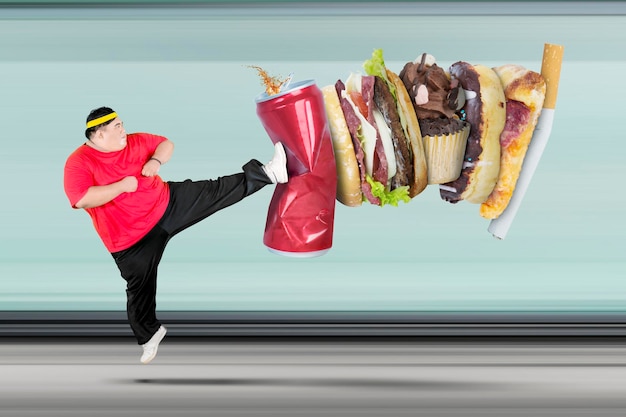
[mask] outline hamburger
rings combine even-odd
[[[427,168],[419,124],[409,95],[399,76],[386,67],[381,49],[377,49],[363,65],[366,74],[351,73],[345,81],[339,80],[334,84],[322,88],[326,112],[334,148],[338,177],[337,200],[347,206],[359,206],[365,201],[378,206],[390,205],[397,206],[400,201],[407,203],[426,188],[428,183]]]

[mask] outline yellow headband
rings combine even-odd
[[[114,112],[111,113],[106,115],[90,121],[88,121],[86,125],[87,129],[97,126],[103,123],[113,119],[117,117],[117,114]]]

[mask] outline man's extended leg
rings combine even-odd
[[[167,209],[159,224],[164,229],[172,236],[202,220],[220,210],[236,203],[267,185],[273,183],[265,172],[263,165],[256,160],[252,160],[242,167],[244,172],[223,177],[213,180],[170,182],[170,201]]]

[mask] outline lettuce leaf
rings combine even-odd
[[[393,190],[389,191],[379,182],[374,180],[370,175],[366,175],[366,180],[370,185],[372,190],[372,194],[377,197],[381,200],[381,207],[387,204],[397,207],[400,200],[404,202],[404,203],[408,203],[412,200],[409,196],[409,187],[405,186],[399,187]]]
[[[386,68],[383,56],[383,49],[375,49],[372,54],[372,58],[368,60],[363,63],[363,67],[365,71],[368,75],[378,76],[384,80],[389,88],[395,100],[397,100],[396,88],[392,82],[388,78],[386,72]]]

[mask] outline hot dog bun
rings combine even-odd
[[[473,65],[461,61],[452,65],[449,70],[450,76],[458,80],[466,95],[466,101],[462,110],[471,126],[466,148],[463,167],[459,179],[440,185],[440,195],[444,200],[453,203],[463,200],[477,204],[483,203],[494,189],[500,169],[500,135],[504,127],[506,118],[505,101],[503,88],[499,78],[493,69],[483,65]]]
[[[506,123],[500,137],[501,153],[501,159],[499,176],[495,188],[484,203],[480,207],[480,215],[485,218],[492,219],[499,217],[508,205],[519,177],[523,162],[540,114],[542,109],[546,90],[546,84],[541,74],[528,70],[522,66],[510,64],[494,68],[501,81],[505,93],[507,114]]]

